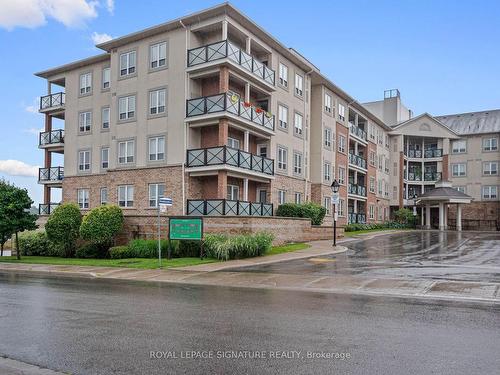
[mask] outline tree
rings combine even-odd
[[[2,243],[2,254],[3,252],[3,245],[12,234],[15,234],[17,259],[20,259],[21,254],[20,253],[18,237],[18,233],[27,230],[33,230],[37,228],[36,222],[37,216],[31,213],[30,209],[33,202],[29,196],[27,190],[19,188],[2,180],[0,183],[0,240]]]
[[[80,229],[80,234],[82,238],[98,246],[102,251],[106,251],[114,242],[115,236],[122,230],[124,221],[122,209],[115,205],[106,205],[104,206],[96,207],[84,216]]]
[[[79,231],[82,220],[79,206],[73,203],[66,203],[57,207],[50,216],[45,226],[45,229],[49,240],[63,249],[65,257],[71,257],[75,255],[76,242],[79,237]]]

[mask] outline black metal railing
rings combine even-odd
[[[435,158],[442,157],[443,154],[442,149],[428,149],[424,151],[424,158]]]
[[[49,215],[61,204],[57,203],[51,203],[47,204],[39,204],[39,215]]]
[[[55,130],[47,132],[41,132],[39,135],[39,145],[42,146],[46,145],[64,143],[64,130],[60,129],[56,130]]]
[[[39,181],[62,181],[64,177],[64,167],[52,167],[48,168],[39,168]]]
[[[274,160],[270,159],[241,150],[232,148],[227,146],[217,146],[219,147],[204,148],[187,150],[187,155],[186,159],[187,167],[197,167],[228,164],[232,166],[270,175],[274,175]]]
[[[422,158],[423,153],[422,152],[421,150],[416,150],[410,149],[406,151],[405,150],[405,155],[409,157],[410,158]]]
[[[275,86],[275,71],[271,69],[264,64],[253,57],[237,46],[226,40],[221,41],[188,50],[187,55],[187,65],[190,67],[227,58],[229,60],[234,62],[257,77],[274,86]]]
[[[58,107],[63,107],[65,104],[65,94],[64,92],[60,92],[58,93],[52,94],[40,97],[40,110],[43,110]]]
[[[354,135],[357,137],[362,139],[366,141],[367,137],[367,133],[364,130],[357,126],[352,123],[349,123],[349,128],[350,134]]]
[[[197,215],[218,216],[273,216],[273,205],[270,203],[261,203],[236,200],[218,199],[187,199],[187,214],[197,216]]]
[[[364,224],[366,223],[366,214],[356,213],[348,213],[348,223],[351,224],[355,223]]]
[[[422,177],[421,173],[412,172],[408,172],[408,175],[407,180],[412,181],[422,181]]]
[[[350,153],[349,154],[349,163],[356,166],[361,167],[359,168],[367,169],[367,164],[366,159],[362,158],[361,156]]]
[[[186,117],[190,118],[197,116],[215,113],[227,112],[235,115],[261,126],[274,131],[274,122],[275,116],[268,112],[245,103],[239,96],[235,94],[224,93],[215,95],[201,97],[187,100],[186,105]]]
[[[441,176],[442,176],[441,172],[425,172],[424,175],[424,181],[437,181],[441,180]]]
[[[366,197],[366,186],[349,183],[348,188],[348,193]]]

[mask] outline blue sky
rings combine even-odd
[[[399,88],[404,102],[417,114],[427,112],[437,115],[500,108],[500,2],[496,1],[323,1],[309,2],[305,9],[298,1],[232,1],[238,8],[286,45],[299,51],[341,87],[361,102],[381,99],[384,89]],[[69,2],[58,0],[0,0],[0,71],[2,114],[0,118],[0,177],[27,188],[37,204],[41,201],[42,189],[36,182],[34,172],[43,162],[43,152],[37,149],[39,131],[43,126],[43,116],[37,113],[37,97],[46,93],[45,81],[34,76],[34,72],[100,53],[94,46],[93,38],[116,37],[215,5],[221,1],[194,1],[73,0]]]

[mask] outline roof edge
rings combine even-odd
[[[61,65],[57,67],[34,73],[34,75],[38,77],[47,79],[57,74],[65,72],[70,70],[88,65],[99,62],[107,60],[111,57],[109,53],[103,53],[101,54],[82,59],[69,63]]]

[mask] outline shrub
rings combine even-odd
[[[117,246],[109,248],[108,252],[111,259],[118,259],[133,258],[133,257],[130,250],[128,246]]]
[[[59,205],[50,216],[45,226],[48,239],[56,245],[61,247],[63,250],[64,257],[69,257],[74,256],[76,241],[79,236],[79,230],[81,223],[81,215],[78,205],[71,203]]]
[[[399,229],[410,228],[414,227],[410,224],[406,224],[393,221],[387,221],[389,222],[364,224],[356,223],[349,224],[344,227],[344,232],[350,232],[364,230],[388,229]]]
[[[201,249],[201,241],[195,241],[184,240],[180,241],[171,241],[174,242],[179,242],[172,247],[177,250],[171,255],[174,257],[199,257]]]
[[[91,243],[87,243],[77,248],[75,255],[78,258],[105,258],[107,254],[102,251],[101,247],[95,244]]]
[[[413,211],[407,208],[401,208],[394,212],[394,217],[397,222],[404,224],[410,225],[414,225],[416,222],[417,217],[413,215]]]
[[[261,233],[244,235],[230,236],[219,234],[206,234],[204,242],[205,250],[208,257],[224,260],[245,258],[250,257],[260,256],[270,249],[274,235],[263,232]]]
[[[128,246],[130,253],[130,257],[139,258],[154,258],[158,257],[158,240],[149,240],[137,239],[129,242]],[[161,240],[161,249],[162,257],[166,257],[168,252],[168,240]],[[179,241],[172,241],[172,256],[176,256],[179,252]]]
[[[291,217],[310,218],[313,225],[321,225],[323,221],[326,214],[326,208],[322,206],[311,202],[300,204],[286,203],[279,206],[276,213],[276,216],[287,217]]]
[[[113,244],[115,237],[122,229],[124,220],[122,211],[117,205],[104,205],[93,209],[88,213],[84,217],[80,227],[80,234],[83,239],[88,241],[103,249],[104,253]]]
[[[20,250],[22,255],[31,256],[62,256],[61,249],[56,246],[48,240],[46,233],[43,231],[30,231],[28,232],[22,232],[19,236],[19,242]]]

